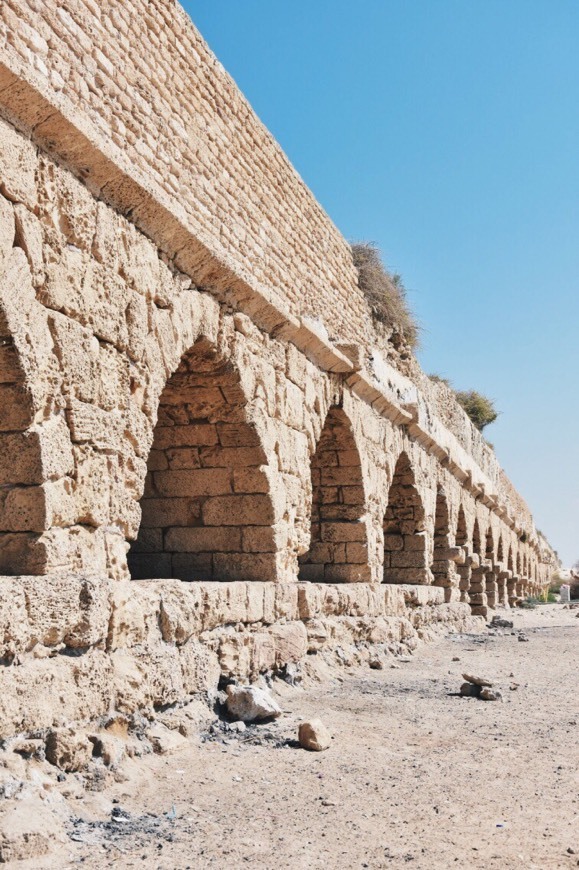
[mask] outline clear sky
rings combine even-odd
[[[508,474],[528,502],[537,522],[568,565],[579,558],[579,4],[573,0],[318,0],[184,0],[193,21],[346,238],[377,242],[390,269],[401,273],[424,331],[419,356],[425,370],[449,377],[458,389],[476,388],[493,398],[502,416],[484,431]]]

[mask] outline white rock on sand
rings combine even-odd
[[[250,722],[260,721],[280,716],[282,711],[273,698],[263,689],[253,686],[241,686],[229,685],[226,690],[227,696],[226,704],[228,712],[234,719]]]

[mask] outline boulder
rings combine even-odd
[[[327,729],[320,719],[316,719],[318,718],[303,722],[299,725],[298,738],[301,747],[310,751],[322,751],[328,749],[331,743],[331,737]]]
[[[227,711],[232,718],[246,722],[262,721],[280,716],[282,711],[273,698],[263,689],[253,686],[243,686],[229,685],[226,690],[227,696],[226,703]]]

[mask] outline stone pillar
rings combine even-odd
[[[460,601],[463,603],[470,603],[470,597],[469,593],[472,570],[471,569],[471,558],[469,552],[468,546],[463,546],[460,548],[462,551],[462,563],[457,564],[457,571],[459,579],[459,585]]]
[[[508,584],[509,580],[512,575],[510,571],[506,570],[501,570],[498,575],[498,604],[504,607],[509,607],[509,599]]]
[[[486,591],[486,575],[488,571],[488,563],[481,561],[477,554],[472,554],[472,572],[470,584],[470,602],[472,611],[474,615],[480,615],[486,618],[488,611],[488,603]]]
[[[517,603],[517,583],[518,579],[517,576],[510,572],[510,576],[507,580],[508,601],[511,608],[516,607]]]
[[[487,602],[489,609],[496,609],[498,602],[498,575],[500,572],[500,566],[492,566],[488,572],[487,572],[485,581],[486,585]]]
[[[432,572],[435,578],[434,585],[443,587],[445,591],[445,603],[458,602],[461,600],[461,594],[459,586],[460,582],[459,572],[457,571],[456,564],[464,562],[464,553],[461,547],[449,547],[443,550],[439,548],[435,550],[436,561],[432,564]]]

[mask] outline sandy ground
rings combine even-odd
[[[189,868],[379,868],[566,868],[579,866],[579,621],[577,613],[555,605],[514,613],[515,630],[480,636],[454,636],[420,649],[410,659],[380,671],[340,668],[328,680],[297,688],[276,683],[285,715],[273,725],[262,725],[239,735],[222,733],[190,742],[184,751],[125,762],[124,781],[113,783],[98,793],[81,793],[72,806],[80,821],[68,830],[72,836],[51,857],[13,865],[22,868],[106,867]],[[332,747],[323,753],[309,753],[294,745],[299,719],[319,715],[333,734]],[[503,692],[503,703],[457,697],[463,670],[489,676]],[[127,819],[110,825],[111,810]],[[522,627],[529,639],[527,643],[517,640]]]

